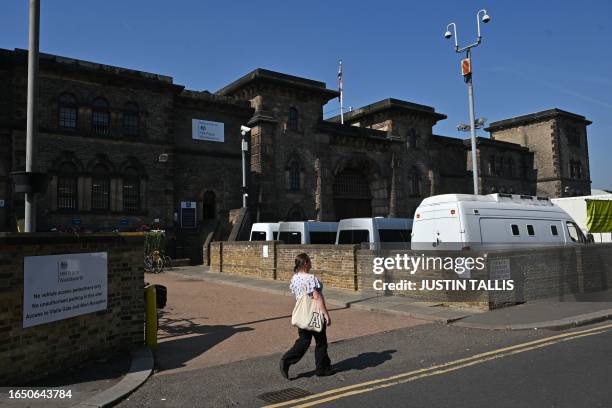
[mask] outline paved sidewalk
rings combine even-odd
[[[550,329],[558,330],[612,319],[612,289],[607,291],[582,294],[567,294],[560,298],[546,299],[490,311],[485,311],[444,307],[432,302],[421,302],[407,297],[391,296],[368,297],[362,293],[330,288],[326,288],[326,298],[328,303],[350,308],[408,316],[413,318],[477,329],[502,330]],[[218,273],[208,272],[208,267],[195,266],[178,269],[177,273],[189,275],[206,281],[230,285],[278,294],[290,295],[286,282],[261,279]]]
[[[203,279],[195,273],[203,267],[188,267],[156,275],[146,274],[145,278],[148,282],[166,286],[168,290],[168,303],[161,312],[159,322],[158,346],[155,351],[157,375],[165,375],[188,370],[223,364],[286,351],[293,344],[297,337],[296,329],[290,325],[291,314],[295,301],[294,297],[252,286],[236,286]],[[328,342],[333,342],[413,326],[430,324],[430,322],[413,318],[407,315],[397,316],[349,308],[337,303],[327,302],[333,324],[327,330]]]
[[[459,326],[470,328],[496,330],[511,330],[548,329],[559,330],[612,319],[612,289],[607,291],[581,294],[572,294],[566,295],[561,299],[546,299],[495,310],[465,318],[455,324]]]
[[[441,306],[440,303],[419,301],[408,297],[390,296],[373,296],[369,293],[365,293],[327,287],[325,289],[325,299],[328,304],[346,308],[378,312],[382,312],[424,320],[442,323],[449,323],[472,315],[482,313],[476,309],[464,309]],[[174,272],[190,276],[210,282],[224,284],[287,296],[292,296],[289,290],[287,282],[264,279],[227,274],[209,272],[207,267],[199,266],[175,268]]]
[[[144,348],[130,353],[122,353],[107,359],[102,358],[49,376],[26,385],[0,388],[0,406],[20,408],[25,406],[34,408],[39,407],[47,407],[58,408],[69,407],[88,408],[109,406],[133,391],[145,381],[152,372],[153,364],[151,352]],[[52,394],[57,398],[15,398],[15,393],[18,389],[22,392],[29,390],[42,392],[47,390],[62,391],[63,398],[58,394]],[[13,398],[9,397],[13,390]]]

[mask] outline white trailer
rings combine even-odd
[[[581,196],[558,198],[550,200],[569,214],[574,220],[585,234],[591,234],[593,238],[593,242],[598,243],[612,242],[612,230],[605,232],[593,232],[589,231],[587,219],[587,200],[603,200],[612,201],[612,194],[602,194],[600,195]],[[602,217],[608,219],[612,219],[612,211],[604,210],[607,212],[597,214],[597,217]]]

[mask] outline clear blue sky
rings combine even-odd
[[[461,44],[476,39],[475,13],[485,7],[493,19],[483,26],[483,43],[473,53],[476,114],[492,121],[555,107],[584,115],[594,123],[588,128],[593,188],[612,188],[611,156],[612,136],[612,3],[605,1],[429,1],[417,2],[380,0],[375,2],[341,1],[208,1],[110,0],[104,1],[42,0],[41,51],[50,53],[168,75],[189,89],[215,91],[253,69],[260,67],[323,81],[331,88],[336,88],[337,58],[342,57],[344,64],[345,105],[357,107],[388,97],[393,97],[433,106],[449,117],[434,128],[435,133],[450,136],[468,136],[455,131],[456,123],[468,121],[467,91],[459,73],[459,56],[443,36],[447,22],[457,22]],[[0,8],[0,48],[27,48],[27,0],[4,0]],[[324,109],[326,116],[338,113],[337,101],[331,101]]]

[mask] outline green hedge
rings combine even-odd
[[[146,256],[150,254],[155,250],[159,251],[162,256],[165,252],[165,232],[145,232],[144,249],[144,255]]]

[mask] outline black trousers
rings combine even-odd
[[[317,332],[300,329],[298,329],[298,333],[299,337],[296,341],[292,348],[287,351],[282,358],[286,364],[291,365],[297,363],[304,355],[307,351],[311,343],[312,337],[314,337],[316,342],[315,353],[316,373],[322,372],[332,364],[327,352],[327,348],[326,325],[323,325],[323,328],[321,332]]]

